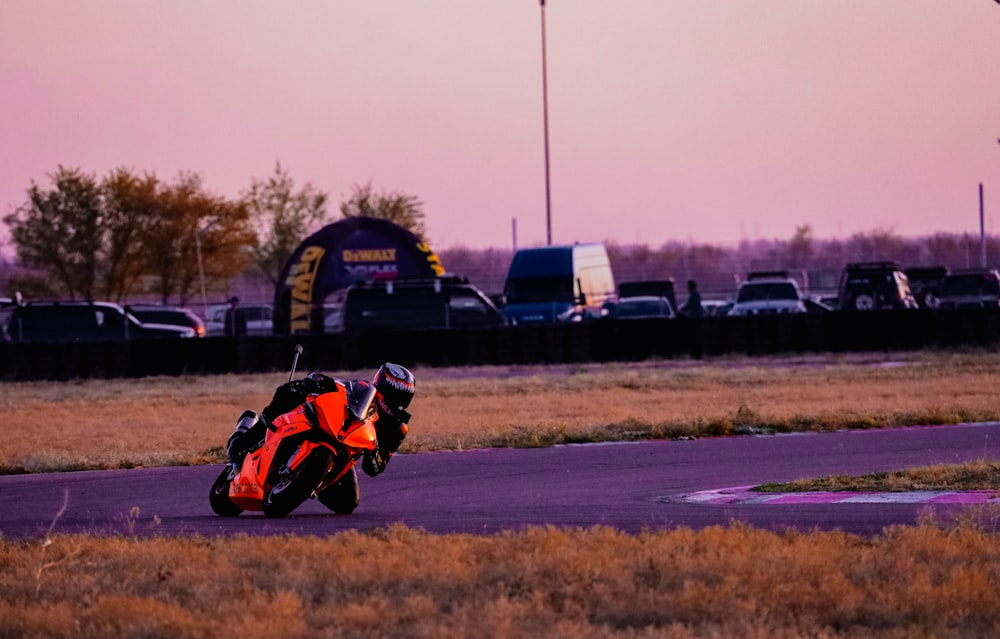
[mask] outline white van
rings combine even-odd
[[[617,299],[615,281],[605,246],[599,243],[524,248],[514,253],[505,283],[503,313],[512,324],[549,323],[592,319],[603,315],[605,305]]]

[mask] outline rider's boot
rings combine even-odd
[[[264,423],[260,419],[257,413],[251,410],[245,410],[238,419],[237,424],[227,443],[227,456],[234,468],[238,469],[246,455],[257,447],[263,436],[265,429]]]

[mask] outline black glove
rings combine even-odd
[[[282,385],[279,389],[286,393],[298,396],[304,396],[310,392],[311,382],[306,378],[294,380]]]
[[[308,384],[308,392],[320,394],[321,393],[335,391],[337,388],[336,379],[319,372],[312,372],[304,379]]]
[[[300,403],[305,400],[305,396],[311,394],[319,394],[336,390],[336,383],[334,379],[319,372],[313,372],[303,378],[297,380],[293,380],[278,387],[276,393],[282,389],[301,398]]]

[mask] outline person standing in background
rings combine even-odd
[[[692,279],[687,282],[688,292],[688,297],[685,303],[680,310],[682,315],[693,318],[702,318],[705,314],[702,304],[701,296],[697,288],[697,282]]]
[[[228,300],[229,304],[224,317],[224,327],[225,335],[229,337],[239,337],[247,335],[247,322],[243,310],[239,308],[239,298],[234,296]]]

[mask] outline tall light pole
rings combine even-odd
[[[203,312],[202,316],[207,320],[207,303],[204,272],[200,237],[202,233],[206,232],[219,223],[221,220],[218,218],[201,228],[196,228],[195,233],[197,260],[199,275]]]
[[[547,244],[552,245],[551,214],[550,180],[549,159],[549,130],[548,126],[547,89],[546,35],[545,20],[545,0],[540,0],[541,25],[542,65],[543,99],[544,152],[545,172],[546,227],[547,233]]]
[[[196,229],[195,235],[196,243],[197,260],[199,275],[202,302],[203,310],[202,317],[207,319],[207,303],[202,255],[200,237],[203,229]]]

